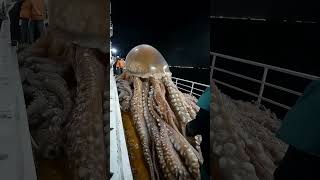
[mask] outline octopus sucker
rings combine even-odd
[[[176,151],[175,151],[173,146],[168,136],[167,129],[167,128],[164,121],[159,121],[159,125],[158,126],[160,130],[160,139],[165,159],[170,168],[169,169],[172,175],[177,179],[181,178],[186,179],[190,179],[190,175],[185,167]],[[149,110],[153,117],[157,119],[160,119],[159,115],[156,112],[151,106]],[[154,91],[153,87],[151,87],[149,104],[150,103],[153,101],[155,100],[152,98]]]
[[[34,148],[37,159],[35,159],[40,161],[48,159],[63,160],[69,168],[67,177],[73,180],[108,179],[107,160],[106,150],[108,146],[105,135],[109,131],[103,130],[107,123],[103,115],[105,108],[103,107],[105,86],[106,82],[106,63],[104,62],[106,54],[98,49],[84,47],[71,41],[62,31],[56,28],[49,28],[47,33],[29,47],[18,53],[18,57],[20,69],[20,74],[24,89],[27,108],[29,111],[28,116],[31,134],[35,142]]]
[[[171,73],[166,62],[161,54],[155,49],[148,45],[141,45],[132,49],[128,54],[126,60],[126,69],[122,75],[118,76],[116,80],[118,89],[120,106],[122,111],[130,113],[134,122],[134,126],[139,138],[141,148],[143,149],[145,162],[149,167],[149,173],[152,179],[164,179],[168,180],[177,179],[185,179],[196,180],[200,179],[200,166],[203,162],[200,146],[201,140],[188,141],[187,139],[196,139],[196,137],[186,137],[186,124],[196,117],[199,108],[196,104],[196,99],[190,95],[188,96],[180,92],[171,80]],[[135,158],[130,158],[134,165]],[[133,171],[134,176],[137,171]],[[137,174],[136,177],[142,177]],[[130,142],[129,138],[126,143]]]
[[[191,121],[192,119],[186,107],[184,106],[183,99],[180,95],[180,92],[173,82],[172,82],[168,76],[164,76],[166,77],[163,77],[163,80],[169,95],[169,99],[170,99],[172,106],[173,104],[173,109],[178,116],[179,121],[181,130],[183,135],[186,136],[186,130],[185,128],[187,123]]]
[[[139,78],[135,77],[133,83],[134,91],[131,103],[131,111],[134,115],[133,116],[133,121],[138,133],[139,137],[140,138],[143,151],[146,162],[149,166],[151,179],[154,180],[155,178],[154,170],[152,161],[152,157],[150,149],[150,141],[147,124],[146,125],[145,119],[143,115],[144,114],[143,110],[142,89],[143,89],[142,82]]]
[[[104,86],[104,67],[97,59],[96,51],[91,49],[78,47],[76,52],[74,61],[72,63],[76,76],[78,86],[87,86],[84,92],[82,90],[77,92],[77,98],[84,102],[79,104],[79,101],[76,101],[74,113],[77,113],[77,116],[72,116],[76,118],[67,124],[66,129],[69,129],[65,132],[78,132],[77,134],[71,133],[68,137],[68,141],[71,146],[67,149],[71,165],[75,170],[73,175],[75,179],[106,179],[107,177],[105,170],[106,168],[105,148],[103,132],[103,112],[102,105]],[[89,169],[84,174],[81,170],[81,167]],[[77,126],[81,124],[86,124],[86,126],[82,127]],[[78,162],[77,158],[86,160]],[[94,138],[98,143],[93,143]],[[79,107],[81,110],[77,110]],[[95,155],[99,153],[99,156]],[[94,169],[91,167],[97,167]],[[75,127],[78,127],[76,130]]]
[[[254,180],[262,179],[265,180],[273,179],[273,173],[276,168],[276,162],[281,153],[285,152],[286,145],[276,138],[274,134],[274,128],[279,124],[278,119],[275,119],[266,112],[262,110],[256,105],[233,100],[229,97],[225,95],[213,84],[212,87],[212,97],[211,114],[213,114],[215,119],[210,124],[210,136],[212,144],[211,150],[213,163],[216,164],[214,171],[226,180],[233,180],[234,178]],[[271,125],[269,129],[265,126],[263,122],[267,122]],[[278,154],[274,154],[271,152],[278,152]]]
[[[159,143],[158,145],[156,141],[159,141],[159,134],[158,130],[154,124],[154,119],[151,118],[153,117],[149,114],[148,107],[148,101],[149,83],[147,79],[144,83],[143,81],[143,90],[142,99],[144,112],[144,116],[150,137],[151,146],[152,160],[154,165],[155,177],[156,179],[160,179],[160,174],[158,168],[159,164],[156,162],[158,162],[156,149],[159,148]],[[163,162],[163,158],[161,157],[158,158],[162,160]]]
[[[165,94],[166,92],[161,87],[162,83],[158,80],[154,78],[150,78],[151,83],[154,89],[154,100],[159,107],[163,107],[162,108],[159,113],[162,114],[164,120],[169,124],[176,130],[179,131],[178,127],[176,125],[176,121],[174,112],[171,110],[170,106],[167,102],[165,98]]]

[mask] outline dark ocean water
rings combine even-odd
[[[171,67],[170,70],[172,72],[172,76],[175,77],[188,80],[191,81],[200,83],[208,85],[210,84],[210,70],[208,69],[193,68],[191,69],[179,68],[175,68]],[[204,90],[205,88],[205,87],[197,85],[194,85],[194,87],[200,89]],[[202,92],[195,90],[194,89],[194,93],[200,94],[201,96]],[[187,83],[183,83],[186,85],[192,85],[188,83]],[[185,89],[189,90],[188,88]],[[181,91],[183,91],[182,89]]]

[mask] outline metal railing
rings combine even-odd
[[[189,94],[199,98],[205,90],[205,89],[209,87],[209,85],[204,84],[187,80],[179,78],[173,77],[172,76],[172,81],[175,83],[179,90],[183,90],[185,93],[189,93]]]
[[[214,82],[249,95],[256,97],[257,99],[258,104],[260,104],[262,100],[283,108],[287,109],[289,111],[290,107],[284,104],[275,101],[270,99],[263,96],[265,86],[268,86],[279,90],[299,96],[303,95],[301,94],[303,93],[299,92],[280,86],[270,83],[266,81],[268,73],[270,70],[283,73],[286,74],[310,80],[313,80],[320,79],[320,77],[291,70],[278,67],[269,65],[248,60],[243,59],[222,54],[213,52],[209,52],[212,57],[212,64],[211,68],[210,77]],[[252,65],[259,67],[262,67],[264,70],[262,78],[260,80],[243,75],[220,68],[216,67],[215,63],[219,58],[223,58],[224,60],[228,60],[242,63]],[[213,78],[213,72],[214,70],[228,74],[260,84],[260,87],[259,94],[256,94],[240,88],[224,82]]]

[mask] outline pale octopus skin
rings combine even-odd
[[[165,179],[200,179],[200,166],[203,162],[202,156],[199,148],[201,141],[193,141],[194,147],[188,141],[186,135],[186,124],[195,118],[199,108],[196,104],[196,101],[180,92],[171,80],[171,75],[166,62],[161,54],[154,48],[148,45],[139,45],[131,50],[127,56],[126,61],[126,70],[121,76],[117,78],[117,85],[120,96],[119,97],[120,104],[123,111],[130,111],[132,116],[133,122],[138,134],[146,163],[152,180]]]
[[[272,128],[277,126],[278,122],[270,116],[269,117],[265,116],[265,120],[262,120],[257,117],[251,118],[249,114],[244,115],[242,107],[237,106],[235,102],[230,98],[222,93],[212,81],[212,90],[211,119],[210,127],[211,155],[212,160],[218,164],[218,169],[216,169],[220,174],[221,177],[226,180],[232,180],[236,179],[243,180],[273,180],[273,173],[276,168],[276,161],[282,158],[287,147],[283,142],[276,138]],[[253,108],[251,114],[258,112],[257,116],[261,116],[265,113],[260,111],[258,107]],[[265,128],[261,121],[266,121],[271,124],[270,129]]]
[[[34,100],[28,108],[29,121],[42,124],[39,128],[35,128],[34,138],[36,142],[34,146],[46,158],[59,158],[58,155],[63,148],[67,155],[69,171],[73,180],[103,180],[109,178],[108,162],[106,154],[109,142],[104,135],[108,133],[107,126],[107,118],[104,114],[109,113],[103,105],[103,101],[108,102],[106,100],[108,96],[104,93],[106,81],[106,71],[108,63],[105,62],[106,54],[98,49],[82,47],[66,40],[63,33],[58,30],[53,29],[49,29],[47,35],[42,37],[30,47],[19,53],[18,58],[19,64],[26,69],[21,69],[21,78],[26,84],[24,87],[26,93],[34,96]],[[60,150],[53,155],[49,153],[55,149]],[[46,112],[42,113],[42,108],[48,107]],[[53,99],[47,99],[53,95]],[[67,80],[63,80],[66,76]],[[48,95],[43,95],[43,92]]]

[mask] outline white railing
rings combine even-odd
[[[279,102],[277,102],[268,98],[264,97],[263,96],[265,86],[273,87],[274,88],[289,93],[299,96],[303,95],[302,94],[302,93],[267,82],[266,81],[269,70],[275,71],[294,76],[310,80],[313,80],[320,79],[320,77],[312,75],[294,71],[291,70],[278,67],[265,64],[252,61],[239,58],[226,55],[213,52],[210,52],[210,55],[212,55],[212,64],[211,68],[210,77],[214,82],[241,92],[255,97],[257,98],[258,104],[260,104],[262,99],[263,100],[273,104],[280,107],[284,108],[288,110],[290,109],[290,107],[286,105]],[[215,63],[219,58],[216,57],[224,58],[222,59],[227,60],[234,61],[238,62],[256,66],[258,67],[262,67],[264,70],[263,76],[262,76],[261,80],[260,80],[246,76],[217,67]],[[220,80],[213,78],[213,72],[214,70],[245,79],[250,81],[255,82],[260,84],[260,89],[259,94],[256,94],[240,88],[224,82]]]
[[[172,76],[172,81],[175,83],[178,88],[178,89],[182,90],[186,93],[188,93],[196,97],[200,97],[201,95],[209,85],[204,84],[191,81],[179,78],[173,77]]]

